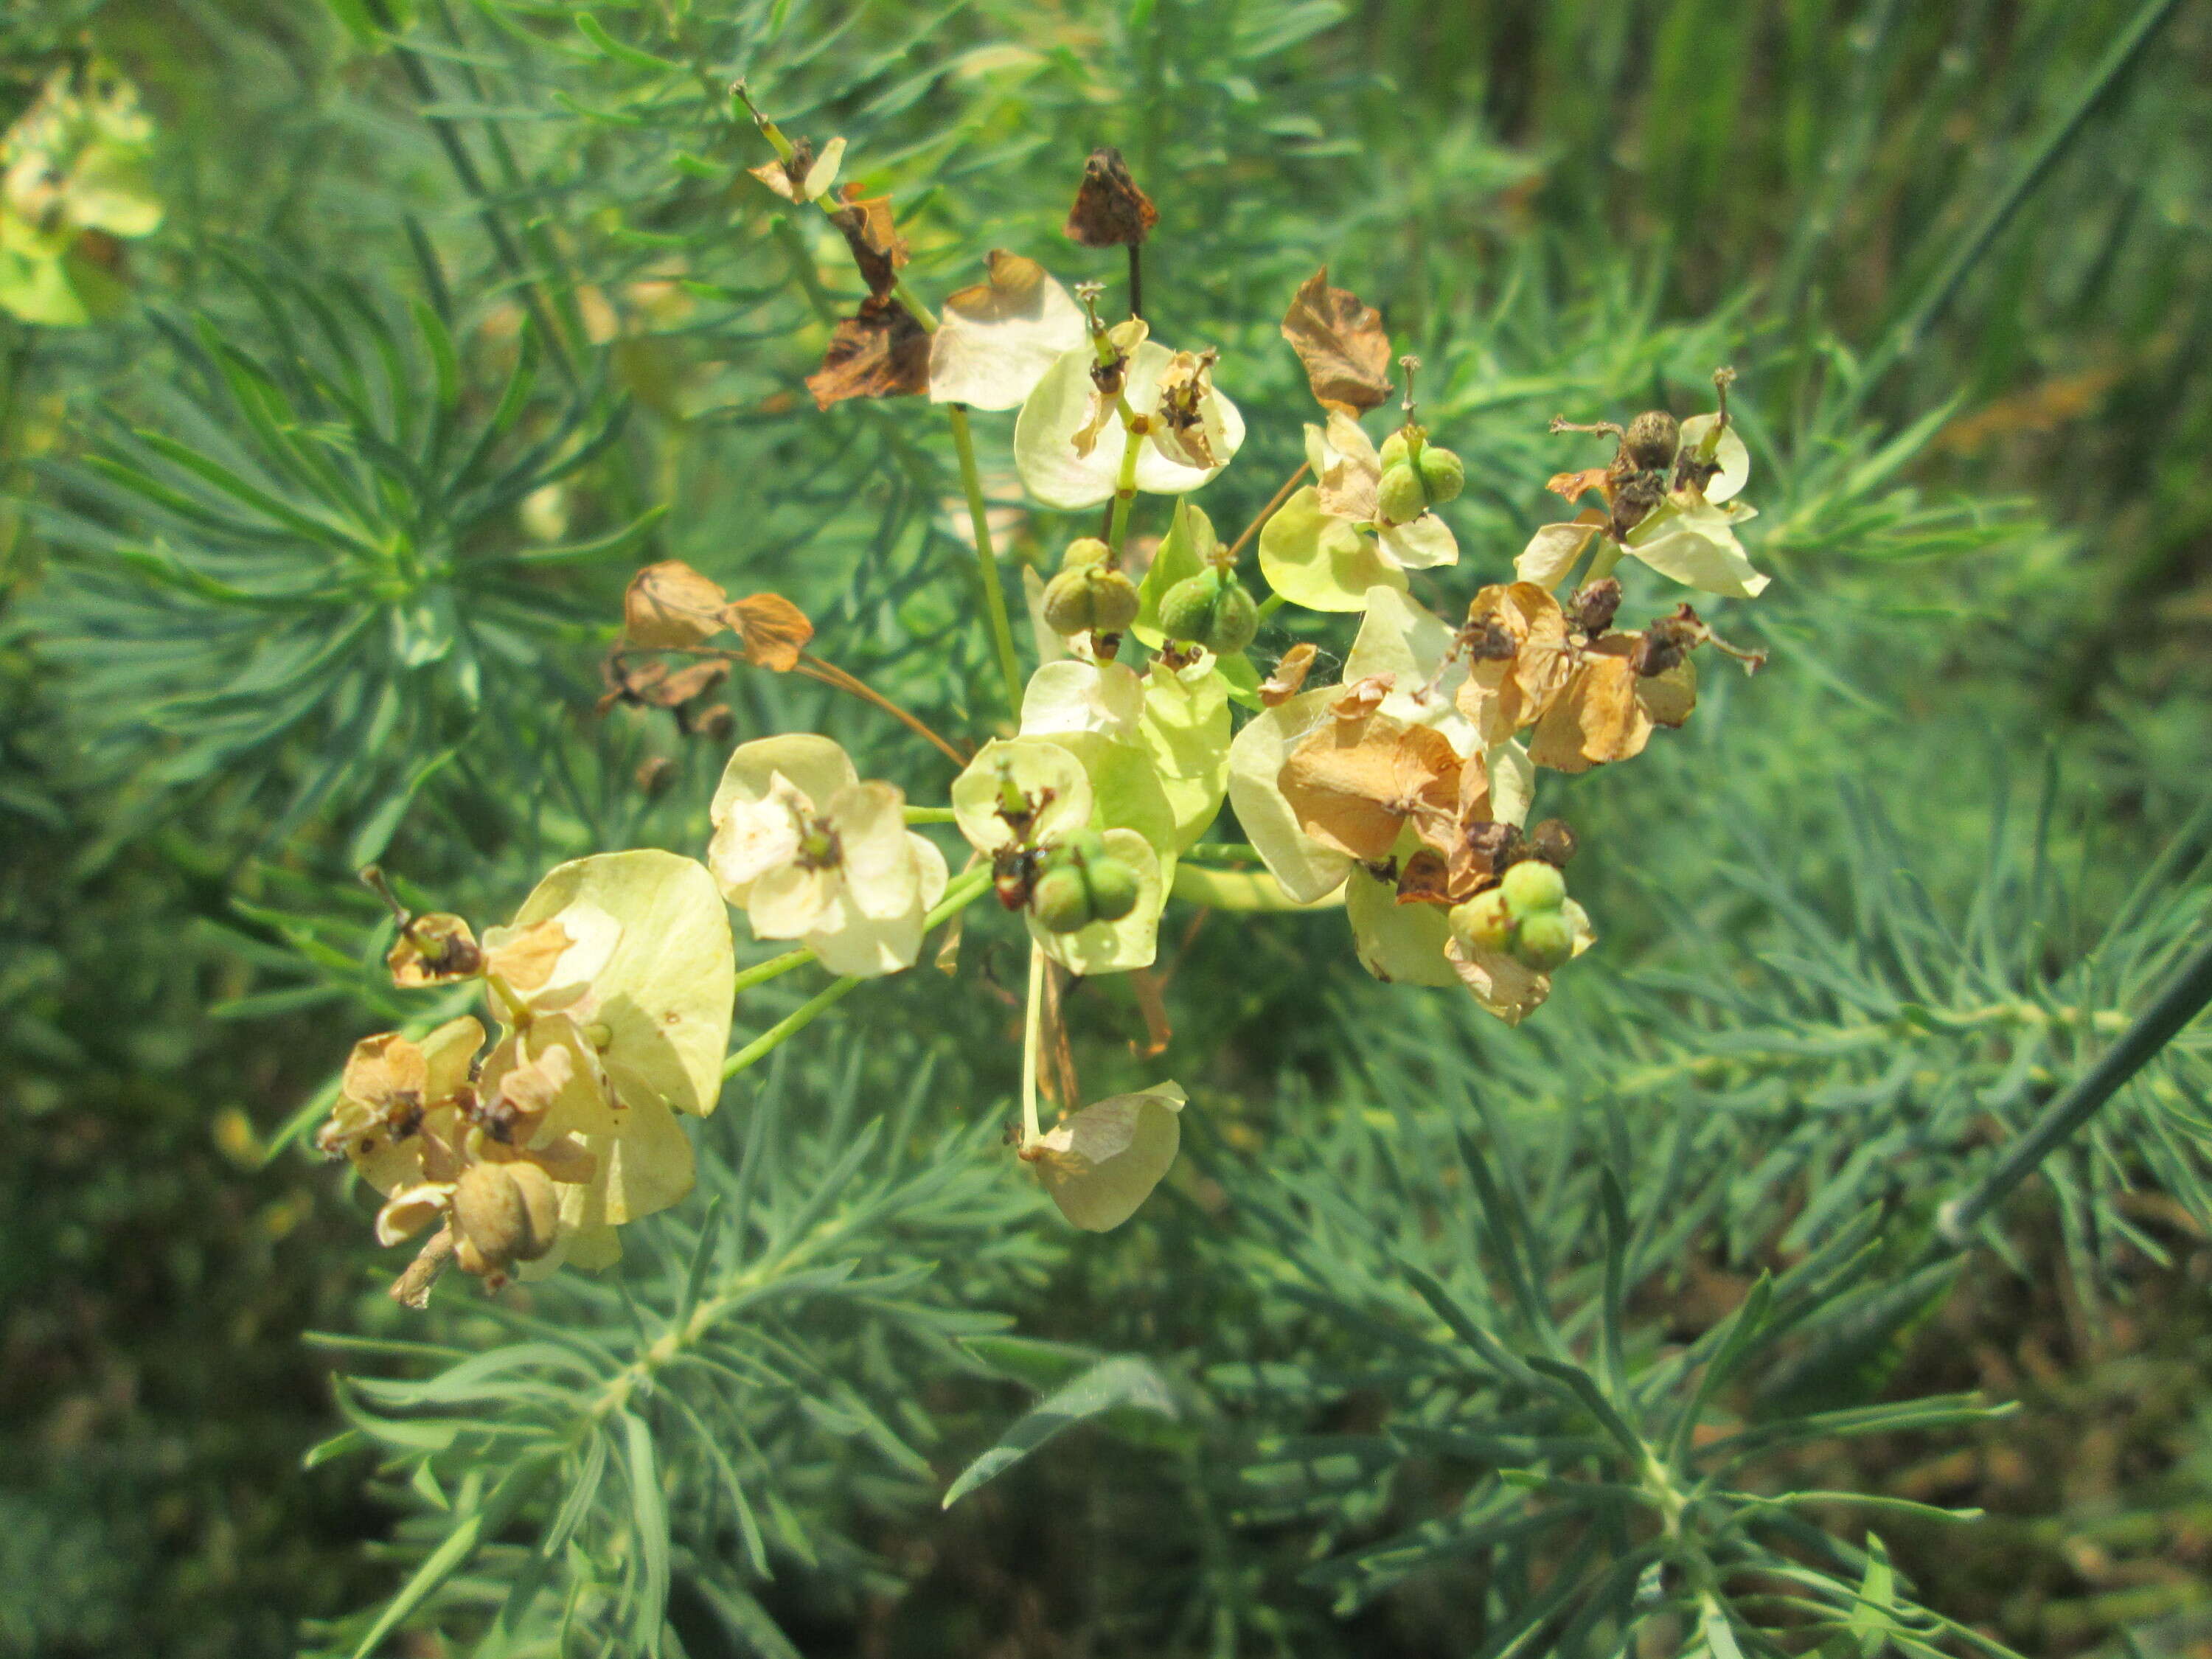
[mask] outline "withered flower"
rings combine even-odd
[[[1468,673],[1456,696],[1459,709],[1475,726],[1485,745],[1504,742],[1540,720],[1566,681],[1568,672],[1566,617],[1557,600],[1543,588],[1528,581],[1491,585],[1479,590],[1469,604],[1468,625],[1462,636],[1469,654]]]
[[[1629,758],[1643,751],[1656,726],[1679,727],[1687,720],[1697,700],[1695,665],[1679,653],[1656,672],[1639,672],[1638,659],[1656,660],[1644,653],[1644,635],[1611,633],[1583,647],[1565,685],[1537,724],[1529,752],[1536,765],[1574,774],[1595,765]]]
[[[1443,848],[1458,811],[1462,763],[1449,738],[1434,726],[1412,724],[1373,708],[1362,711],[1355,700],[1346,715],[1318,724],[1290,753],[1281,769],[1278,784],[1304,834],[1316,842],[1370,866],[1385,863],[1407,823],[1425,840]]]
[[[1385,402],[1391,391],[1389,343],[1379,313],[1348,291],[1328,286],[1326,265],[1298,289],[1281,323],[1281,331],[1304,365],[1312,393],[1325,409],[1353,417]]]
[[[1091,247],[1142,245],[1158,220],[1158,210],[1134,181],[1118,149],[1109,146],[1095,149],[1086,160],[1079,191],[1064,228],[1064,234],[1079,245]]]

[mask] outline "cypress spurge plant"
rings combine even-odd
[[[702,1220],[674,1220],[641,1276],[575,1292],[639,1338],[557,1327],[495,1300],[465,1316],[528,1339],[453,1361],[430,1382],[360,1385],[345,1444],[376,1443],[445,1518],[404,1593],[347,1641],[362,1656],[426,1608],[504,1652],[560,1631],[650,1651],[678,1574],[732,1631],[759,1633],[770,1554],[821,1559],[778,1452],[805,1441],[791,1403],[814,1401],[914,1484],[934,1476],[914,1443],[933,1431],[888,1355],[911,1351],[1031,1382],[1047,1397],[945,1495],[960,1498],[1082,1418],[1176,1450],[1218,1494],[1206,1451],[1266,1367],[1172,1376],[1134,1355],[983,1343],[997,1320],[924,1280],[988,1230],[1018,1237],[1031,1178],[1076,1230],[1102,1233],[1148,1215],[1208,1104],[1166,1076],[1085,1103],[1064,1012],[1076,982],[1121,978],[1161,1010],[1160,937],[1178,908],[1218,911],[1255,936],[1311,908],[1342,908],[1352,956],[1398,1000],[1443,995],[1510,1027],[1537,1021],[1559,982],[1607,973],[1586,877],[1608,850],[1556,810],[1561,777],[1637,759],[1695,716],[1702,664],[1763,665],[1705,614],[1770,586],[1736,533],[1754,517],[1735,374],[1713,373],[1714,405],[1574,427],[1614,441],[1611,461],[1551,481],[1578,515],[1515,546],[1462,546],[1450,516],[1486,464],[1431,429],[1376,311],[1318,272],[1288,297],[1280,326],[1316,402],[1299,466],[1234,542],[1219,537],[1200,500],[1275,411],[1239,406],[1235,354],[1155,340],[1142,307],[1143,252],[1158,216],[1118,154],[1089,158],[1066,230],[1080,246],[1127,250],[1126,307],[1005,252],[933,310],[912,289],[893,204],[837,182],[855,156],[788,134],[736,91],[773,155],[753,170],[760,187],[835,228],[862,289],[806,384],[819,408],[911,397],[939,405],[976,556],[975,607],[1004,710],[951,734],[842,667],[799,606],[771,592],[738,598],[680,560],[655,561],[629,585],[606,701],[665,709],[711,739],[736,717],[701,704],[732,676],[800,676],[846,694],[910,747],[905,775],[869,776],[824,732],[779,730],[736,744],[684,853],[601,852],[555,867],[504,929],[395,906],[394,983],[446,995],[479,986],[499,1037],[456,1006],[359,1046],[319,1140],[383,1192],[378,1238],[429,1237],[393,1294],[419,1306],[448,1263],[483,1284],[612,1266],[629,1224],[686,1203],[698,1166],[680,1118],[711,1113],[725,1082],[862,1007],[873,983],[955,959],[986,894],[1022,922],[1019,1117],[1003,1141],[928,1121],[945,1103],[924,1087],[901,1099],[890,1135],[841,1107],[826,1168],[781,1167],[760,1112]],[[1304,1154],[1272,1170],[1210,1165],[1280,1255],[1255,1282],[1303,1277],[1301,1303],[1382,1344],[1393,1419],[1374,1435],[1261,1441],[1227,1506],[1252,1521],[1334,1506],[1310,1577],[1352,1606],[1444,1560],[1480,1562],[1486,1653],[1620,1653],[1647,1628],[1686,1653],[1999,1650],[1914,1601],[1881,1550],[1824,1523],[1846,1495],[1788,1489],[1791,1449],[1854,1433],[1957,1427],[1986,1413],[1964,1399],[1801,1410],[1783,1382],[1925,1308],[1948,1267],[1885,1248],[1879,1211],[1838,1209],[1718,1324],[1672,1346],[1638,1326],[1634,1299],[1663,1285],[1709,1211],[1668,1212],[1686,1143],[1643,1146],[1613,1106],[1601,1152],[1561,1131],[1539,1220],[1502,1118],[1482,1142],[1409,1120],[1397,1148],[1419,1242],[1345,1200]],[[1011,469],[1036,510],[1080,515],[1048,580],[1031,574],[1024,641],[1004,589],[971,409],[1014,411]],[[1354,1492],[1431,1455],[1469,1471],[1455,1511],[1377,1542],[1352,1536],[1382,1510]],[[302,507],[234,475],[198,472],[207,488],[344,541],[386,520]],[[1698,596],[1628,626],[1627,561]],[[751,1031],[747,991],[818,967],[829,979]],[[117,461],[106,476],[173,514],[213,509]],[[505,490],[572,465],[597,440],[574,425]],[[293,446],[284,472],[307,495],[349,483]],[[780,952],[739,968],[727,910]],[[909,783],[944,757],[960,768],[940,804]],[[1145,496],[1172,503],[1156,546],[1135,534]],[[1314,635],[1255,661],[1263,625]],[[233,396],[266,413],[262,381],[236,364]],[[1362,422],[1396,395],[1398,422],[1378,441]],[[833,1328],[762,1310],[787,1295]],[[473,500],[465,464],[441,501]],[[432,428],[417,472],[450,450]],[[1211,840],[1225,805],[1243,839]]]

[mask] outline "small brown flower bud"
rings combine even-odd
[[[1494,612],[1486,612],[1480,617],[1472,617],[1462,634],[1471,660],[1510,661],[1516,656],[1518,647],[1516,639]]]
[[[718,703],[701,712],[693,720],[692,729],[695,733],[714,742],[726,742],[734,732],[735,715],[728,704]]]
[[[1667,475],[1663,472],[1631,471],[1615,483],[1611,507],[1611,529],[1616,538],[1626,538],[1665,498]]]
[[[1642,635],[1630,658],[1631,669],[1640,677],[1650,678],[1663,673],[1680,664],[1690,650],[1704,640],[1706,631],[1693,609],[1685,603],[1673,616],[1653,620]]]
[[[1076,200],[1063,230],[1071,240],[1091,247],[1141,245],[1159,217],[1156,208],[1133,179],[1119,149],[1102,146],[1088,157]]]
[[[1567,608],[1570,619],[1589,638],[1596,639],[1610,628],[1623,599],[1622,587],[1617,579],[1607,577],[1585,584],[1574,593]]]
[[[650,799],[664,794],[676,780],[678,769],[674,762],[667,757],[652,757],[641,763],[635,770],[635,780],[638,789]]]
[[[1523,836],[1518,826],[1507,823],[1483,820],[1468,824],[1462,833],[1465,843],[1479,860],[1486,861],[1489,872],[1497,872],[1522,854]]]
[[[1555,817],[1541,821],[1529,830],[1527,837],[1528,850],[1537,858],[1563,869],[1571,860],[1578,848],[1578,837],[1563,820]]]

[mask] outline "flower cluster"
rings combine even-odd
[[[1553,478],[1556,494],[1602,503],[1536,532],[1508,574],[1500,557],[1434,610],[1463,554],[1447,517],[1468,468],[1417,416],[1412,357],[1394,357],[1379,313],[1318,273],[1295,293],[1281,326],[1320,407],[1301,466],[1243,535],[1225,546],[1194,496],[1237,459],[1247,431],[1218,353],[1154,342],[1133,290],[1155,213],[1113,151],[1091,156],[1067,228],[1077,244],[1129,251],[1131,315],[1109,323],[1097,283],[1067,289],[1033,261],[1001,252],[933,319],[906,290],[888,200],[832,195],[842,141],[815,152],[761,120],[780,157],[757,175],[791,205],[817,207],[848,245],[869,297],[834,333],[813,385],[818,402],[921,393],[945,405],[966,477],[976,477],[969,411],[1013,411],[1012,462],[1030,498],[1047,509],[1108,508],[1100,532],[1072,538],[1051,576],[1025,570],[1038,665],[1021,675],[978,486],[969,501],[995,653],[1015,718],[971,753],[812,651],[812,624],[776,594],[739,599],[678,561],[648,566],[630,586],[605,708],[669,709],[694,733],[731,727],[684,712],[738,664],[817,680],[894,717],[958,765],[945,807],[910,805],[901,784],[862,777],[844,747],[811,732],[762,736],[736,744],[707,810],[705,866],[660,852],[589,858],[553,872],[509,926],[477,939],[457,917],[406,915],[392,969],[402,985],[483,978],[504,1029],[491,1044],[473,1018],[360,1045],[325,1139],[386,1195],[377,1231],[388,1242],[435,1225],[424,1273],[448,1257],[487,1280],[611,1256],[615,1226],[674,1201],[690,1183],[690,1151],[675,1115],[713,1108],[735,988],[726,902],[744,912],[755,938],[798,945],[744,981],[815,963],[851,984],[914,967],[930,926],[988,890],[1020,919],[1030,947],[1018,1155],[1071,1224],[1101,1231],[1126,1221],[1174,1164],[1185,1093],[1165,1081],[1082,1105],[1058,994],[1066,977],[1150,973],[1169,901],[1255,911],[1342,904],[1358,959],[1380,980],[1462,992],[1509,1024],[1528,1018],[1596,933],[1567,884],[1577,836],[1537,809],[1542,777],[1631,759],[1697,707],[1696,654],[1707,645],[1757,667],[1688,605],[1625,628],[1625,558],[1711,595],[1749,599],[1766,585],[1737,542],[1750,457],[1729,417],[1727,370],[1712,413],[1573,427],[1617,441],[1609,465]],[[1326,641],[1292,640],[1265,675],[1249,655],[1272,612],[1359,617],[1334,684],[1310,684]],[[1130,521],[1142,495],[1173,499],[1164,533],[1142,564]],[[735,1070],[836,1000],[824,995],[748,1045]],[[1377,442],[1361,421],[1395,394],[1403,370],[1402,419]],[[950,822],[967,847],[960,877],[924,827]],[[1037,1106],[1048,1057],[1062,1116],[1048,1127]],[[1239,556],[1255,538],[1265,604],[1246,586]],[[1243,841],[1206,844],[1226,805]]]
[[[656,850],[586,857],[550,872],[508,924],[477,937],[458,916],[400,913],[400,937],[389,959],[395,982],[405,988],[482,980],[500,1031],[489,1046],[477,1018],[455,1018],[418,1038],[387,1032],[357,1043],[319,1143],[386,1196],[375,1224],[379,1242],[389,1246],[434,1226],[436,1231],[394,1293],[418,1304],[448,1261],[495,1286],[512,1273],[538,1277],[562,1262],[599,1267],[620,1256],[617,1227],[678,1202],[693,1185],[693,1152],[678,1115],[705,1115],[715,1108],[731,1019],[735,960],[726,914],[712,879],[697,862]]]
[[[145,173],[153,131],[130,83],[95,68],[58,70],[0,140],[0,308],[28,323],[78,326],[114,310],[124,296],[119,240],[148,236],[161,224],[164,210]]]

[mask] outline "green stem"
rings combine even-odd
[[[733,992],[739,993],[781,976],[814,959],[814,951],[803,947],[768,959],[740,972],[734,981]]]
[[[785,1018],[727,1056],[721,1073],[725,1080],[751,1066],[840,1000],[862,981],[857,975],[838,978]],[[993,873],[987,866],[963,873],[951,884],[939,903],[929,911],[924,921],[925,934],[970,903],[989,888]],[[787,972],[815,956],[811,950],[800,950],[769,960],[738,976],[738,988]]]
[[[2212,1000],[2212,940],[2208,940],[2186,963],[2153,1003],[2094,1067],[2049,1107],[1970,1191],[1946,1203],[1938,1213],[1938,1235],[1930,1253],[1938,1255],[1966,1249],[1974,1227],[2080,1127]]]
[[[1024,1146],[1034,1145],[1042,1136],[1037,1097],[1037,1076],[1046,957],[1041,947],[1033,945],[1030,962],[1023,1049],[1022,1105]]]
[[[1260,602],[1258,608],[1258,616],[1262,622],[1271,616],[1286,602],[1284,595],[1279,592],[1271,592],[1267,598]]]
[[[956,823],[957,816],[954,809],[948,807],[924,807],[909,805],[903,807],[904,821],[908,825],[939,824]]]
[[[1227,872],[1206,869],[1181,862],[1176,866],[1171,890],[1174,897],[1207,908],[1237,911],[1286,911],[1329,908],[1345,903],[1344,888],[1306,904],[1291,898],[1267,872]]]
[[[722,1075],[726,1080],[757,1062],[855,988],[862,981],[856,976],[842,976],[726,1059]]]
[[[1124,398],[1121,404],[1125,443],[1121,457],[1106,539],[1118,567],[1130,512],[1136,493],[1135,479],[1142,439],[1129,425],[1133,417]]]
[[[1023,697],[1021,675],[1000,574],[994,550],[966,406],[955,403],[947,406],[979,562],[987,615],[1012,716],[1018,725]]]

